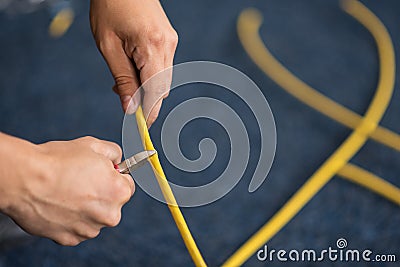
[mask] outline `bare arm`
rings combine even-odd
[[[130,198],[134,191],[134,184],[132,178],[128,175],[121,175],[114,169],[113,164],[121,160],[121,151],[118,145],[90,137],[81,138],[70,141],[49,142],[41,145],[36,145],[26,141],[0,133],[0,211],[10,216],[28,233],[49,238],[63,245],[76,245],[82,241],[97,236],[101,228],[107,226],[112,227],[119,223],[121,216],[121,208]]]

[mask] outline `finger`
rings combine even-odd
[[[164,95],[158,96],[160,95],[154,95],[153,97],[151,93],[147,95],[147,99],[144,99],[143,103],[144,107],[144,110],[147,110],[147,114],[146,121],[147,127],[150,128],[157,118],[159,114],[162,104],[164,96]],[[153,106],[149,107],[146,105],[151,103],[155,103]]]
[[[132,57],[136,65],[140,71],[140,80],[143,88],[142,105],[145,118],[147,122],[151,111],[162,97],[168,90],[166,84],[166,75],[162,72],[164,69],[164,45],[163,38],[159,39],[157,34],[155,38],[154,36],[146,43],[138,44],[132,54]],[[153,114],[158,114],[159,109],[153,113],[152,117],[158,117]]]
[[[125,89],[121,89],[122,86],[119,87],[115,84],[112,89],[115,93],[119,95],[121,106],[124,112],[128,114],[132,114],[135,113],[141,101],[140,92],[139,90],[135,90],[137,91],[132,96],[128,94],[127,96],[123,90]]]
[[[144,114],[146,115],[146,122],[149,129],[158,116],[162,105],[163,99],[168,97],[172,81],[172,74],[173,68],[172,68],[174,53],[175,49],[171,52],[164,55],[164,68],[161,73],[158,73],[156,77],[152,78],[151,84],[147,87],[149,87],[145,92],[143,103]]]
[[[84,220],[76,221],[73,225],[73,232],[79,237],[85,239],[83,240],[91,239],[96,237],[100,234],[100,230],[102,226],[96,222],[93,222],[91,218],[86,219],[88,220]]]
[[[177,45],[178,39],[176,32],[173,33],[175,33],[175,37],[171,38],[166,44],[167,48],[167,52],[165,53],[164,62],[164,66],[165,70],[167,73],[166,75],[168,91],[164,96],[165,99],[168,96],[170,89],[172,81],[173,69],[173,65],[174,57]]]
[[[121,174],[117,172],[115,172],[115,178],[114,176],[115,181],[113,189],[110,192],[117,202],[114,204],[118,204],[119,209],[120,208],[130,200],[135,191],[135,186],[134,182],[132,178],[129,174]]]
[[[122,174],[123,179],[126,180],[128,187],[129,185],[130,191],[130,197],[133,196],[133,195],[135,191],[135,184],[133,178],[128,174]]]
[[[162,104],[163,99],[168,97],[172,81],[173,67],[172,67],[174,55],[175,47],[174,45],[172,53],[167,53],[164,57],[164,65],[165,67],[162,73],[157,74],[157,79],[162,80],[156,86],[163,86],[160,88],[164,88],[164,90],[160,92],[154,91],[156,92],[148,92],[144,99],[143,103],[145,112],[146,115],[147,113],[146,122],[149,129],[157,118],[159,114]]]
[[[136,72],[136,70],[127,54],[125,52],[124,47],[122,41],[117,37],[113,35],[102,38],[99,44],[100,50],[106,62],[109,67],[115,82],[113,89],[120,97],[122,107],[124,111],[130,114],[135,113],[138,103],[131,103],[134,105],[129,105],[132,97],[139,87],[139,81]]]
[[[172,30],[170,33],[163,38],[163,47],[162,51],[163,57],[163,65],[162,72],[157,73],[156,77],[153,77],[150,82],[144,86],[145,93],[143,99],[143,108],[146,119],[147,125],[150,129],[150,127],[155,121],[159,114],[162,103],[162,100],[168,96],[172,80],[172,66],[178,38],[176,32]],[[146,77],[145,69],[144,67],[141,73],[141,79],[142,75]],[[151,64],[149,64],[150,68],[150,74],[153,75],[154,70],[151,70]],[[161,61],[156,63],[161,64]]]
[[[164,71],[164,60],[157,62],[151,62],[145,66],[141,72],[141,79],[146,81],[143,85],[143,111],[149,128],[158,116],[164,96],[168,94],[169,88],[170,78],[168,72]],[[158,74],[149,80],[147,80],[155,74]]]
[[[122,154],[122,150],[118,144],[111,142],[103,140],[97,140],[99,141],[92,143],[91,147],[93,151],[104,156],[110,160],[115,164],[117,164],[121,162]]]

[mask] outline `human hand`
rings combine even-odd
[[[143,97],[138,94],[132,99],[138,88],[152,76],[157,73],[172,66],[178,39],[177,34],[171,25],[158,0],[91,0],[90,11],[90,20],[93,34],[97,45],[108,65],[115,80],[114,91],[119,95],[123,110],[129,114],[135,113],[142,97],[142,105],[148,128],[155,121],[160,110],[163,98],[167,97],[172,77],[172,69],[164,74],[156,83],[148,84],[143,87]]]
[[[49,238],[63,245],[74,246],[87,239],[97,237],[102,227],[113,227],[120,223],[122,206],[130,199],[134,192],[135,188],[132,178],[128,175],[122,175],[114,169],[114,165],[121,161],[121,150],[117,144],[90,137],[86,137],[68,141],[62,141],[50,142],[37,146],[37,152],[34,156],[34,163],[29,165],[36,166],[32,169],[26,165],[25,175],[19,175],[11,180],[7,186],[8,190],[3,197],[8,200],[8,206],[4,211],[19,225],[27,232],[31,234]]]

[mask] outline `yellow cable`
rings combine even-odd
[[[338,173],[339,176],[354,183],[361,185],[374,192],[392,201],[398,205],[400,205],[400,189],[390,183],[367,171],[355,165],[349,163],[343,167]]]
[[[280,85],[287,91],[310,106],[325,114],[347,126],[351,127],[358,119],[362,119],[362,117],[321,94],[297,78],[275,59],[264,45],[261,39],[256,33],[261,25],[262,18],[258,11],[250,9],[244,12],[249,12],[247,25],[249,28],[240,32],[242,37],[240,38],[246,51],[259,67],[272,79]],[[399,151],[400,145],[399,135],[388,130],[382,127],[378,127],[371,137],[376,137],[376,140],[393,148]],[[365,187],[373,189],[375,185],[371,184]],[[353,175],[353,179],[362,180],[354,175]],[[356,172],[358,176],[362,172]],[[249,26],[250,22],[255,24]],[[365,173],[369,172],[361,169]]]
[[[374,37],[376,41],[380,58],[380,76],[376,93],[364,117],[358,121],[357,126],[352,133],[309,179],[287,202],[274,216],[245,243],[225,262],[223,266],[240,266],[250,257],[264,244],[286,225],[337,172],[346,165],[348,161],[365,143],[369,135],[375,130],[389,103],[393,91],[395,67],[393,46],[389,35],[384,26],[375,15],[359,2],[355,0],[342,1],[344,10],[358,20],[368,29]],[[253,10],[248,10],[241,13],[238,22],[238,27],[239,37],[242,42],[252,43],[257,35],[261,20],[261,15]],[[251,33],[246,41],[243,39],[245,30]],[[253,46],[252,49],[258,48]]]
[[[207,266],[194,240],[183,216],[173,194],[165,175],[159,160],[158,155],[155,155],[150,158],[150,162],[164,197],[167,203],[172,216],[175,222],[185,244],[189,252],[192,259],[196,266]],[[147,150],[153,150],[155,149],[152,143],[143,114],[141,107],[140,106],[136,112],[136,118],[139,132],[145,148]]]
[[[239,19],[238,32],[240,40],[246,51],[253,61],[274,81],[286,91],[303,102],[334,120],[350,128],[354,128],[359,124],[362,119],[360,115],[335,102],[311,87],[295,76],[276,59],[265,46],[261,38],[257,33],[262,23],[262,16],[259,11],[252,9],[248,9],[243,11]],[[371,138],[388,146],[400,152],[400,135],[380,126],[371,133]]]
[[[254,10],[248,10],[249,13],[248,20],[253,20],[252,23],[257,24],[256,30],[252,25],[249,31],[243,30],[241,40],[247,52],[260,68],[272,79],[280,85],[287,91],[310,106],[321,112],[325,111],[325,114],[347,126],[351,127],[358,119],[362,119],[362,117],[355,113],[321,94],[297,78],[275,59],[264,45],[260,37],[253,32],[257,32],[261,24],[262,18],[258,11]],[[376,140],[393,148],[399,151],[400,145],[399,135],[388,130],[382,127],[378,127],[372,135],[371,138],[376,137]],[[368,186],[368,188],[373,189],[373,185]],[[354,115],[359,118],[354,119]],[[336,114],[336,110],[340,110]],[[365,173],[369,173],[365,171],[361,169]],[[357,172],[355,173],[359,174],[362,172]],[[353,178],[360,180],[360,178]]]
[[[55,38],[58,38],[65,34],[68,30],[73,22],[74,18],[74,13],[72,9],[70,8],[64,8],[56,14],[56,15],[51,22],[49,26],[49,35]]]

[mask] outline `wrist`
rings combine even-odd
[[[29,205],[32,195],[32,187],[33,183],[46,177],[46,169],[43,167],[46,160],[41,151],[39,146],[24,140],[13,137],[0,133],[0,147],[2,148],[0,152],[0,211],[11,216],[13,212],[20,209],[24,209],[24,205]]]

